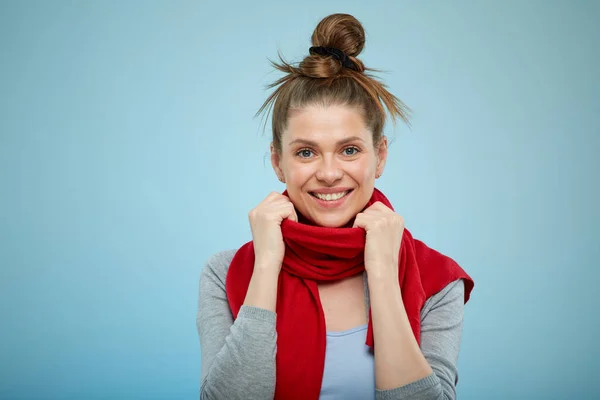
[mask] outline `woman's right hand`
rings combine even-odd
[[[289,219],[297,223],[298,219],[293,205],[287,196],[280,194],[276,192],[272,192],[256,207],[249,212],[249,220],[251,228],[254,246],[255,258],[255,268],[259,268],[279,272],[284,258],[285,247],[281,230],[281,225],[284,219]]]

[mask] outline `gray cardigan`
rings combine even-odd
[[[256,400],[272,399],[275,391],[276,321],[276,313],[269,310],[243,305],[237,318],[234,322],[227,300],[225,288],[226,275],[235,250],[218,252],[210,257],[200,273],[198,310],[196,320],[201,349],[201,376],[200,399],[221,400]],[[434,372],[429,376],[404,386],[388,390],[376,390],[376,400],[399,399],[455,399],[458,376],[456,367],[461,339],[464,304],[464,286],[462,279],[451,283],[440,292],[428,299],[421,311],[421,350]],[[369,292],[365,278],[365,302],[369,307]]]

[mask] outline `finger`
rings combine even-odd
[[[274,192],[270,192],[266,199],[271,199],[271,200],[279,197],[282,196],[279,192],[273,191]]]
[[[374,211],[380,210],[380,202],[376,202],[372,204],[364,210],[363,211],[363,212],[368,213],[368,212],[372,213]]]
[[[295,208],[291,202],[289,204],[289,208],[290,210],[288,216],[287,214],[287,218],[295,222],[298,222],[298,217]]]
[[[390,210],[390,208],[386,206],[386,205],[379,201],[378,201],[374,203],[369,208],[374,210],[383,211]]]
[[[293,205],[290,201],[285,203],[280,203],[271,205],[270,213],[274,219],[278,220],[280,224],[284,219],[289,219],[293,221],[298,222],[297,214]]]
[[[272,204],[280,196],[282,196],[279,193],[275,192],[271,192],[260,202],[259,206],[264,205]]]
[[[363,214],[373,217],[377,216],[381,216],[384,215],[385,211],[376,207],[372,208],[369,208],[363,211]]]
[[[266,198],[264,202],[264,205],[268,207],[277,207],[290,203],[289,199],[284,196],[280,195],[278,196],[274,196]]]
[[[366,230],[366,227],[368,219],[367,215],[364,213],[359,213],[355,218],[353,226],[353,228],[362,228]]]

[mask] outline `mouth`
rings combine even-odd
[[[331,207],[336,207],[342,204],[351,193],[352,193],[353,189],[343,191],[334,193],[325,193],[309,192],[312,197],[316,200],[316,202],[322,206],[330,208]]]

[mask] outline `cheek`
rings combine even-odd
[[[299,188],[305,184],[310,178],[314,173],[313,169],[310,164],[300,163],[288,163],[285,167],[285,174],[288,185],[293,186],[292,190],[295,188]]]
[[[364,183],[373,180],[376,172],[376,162],[372,162],[374,160],[365,158],[365,159],[359,161],[352,164],[347,170],[350,175],[356,180]]]

